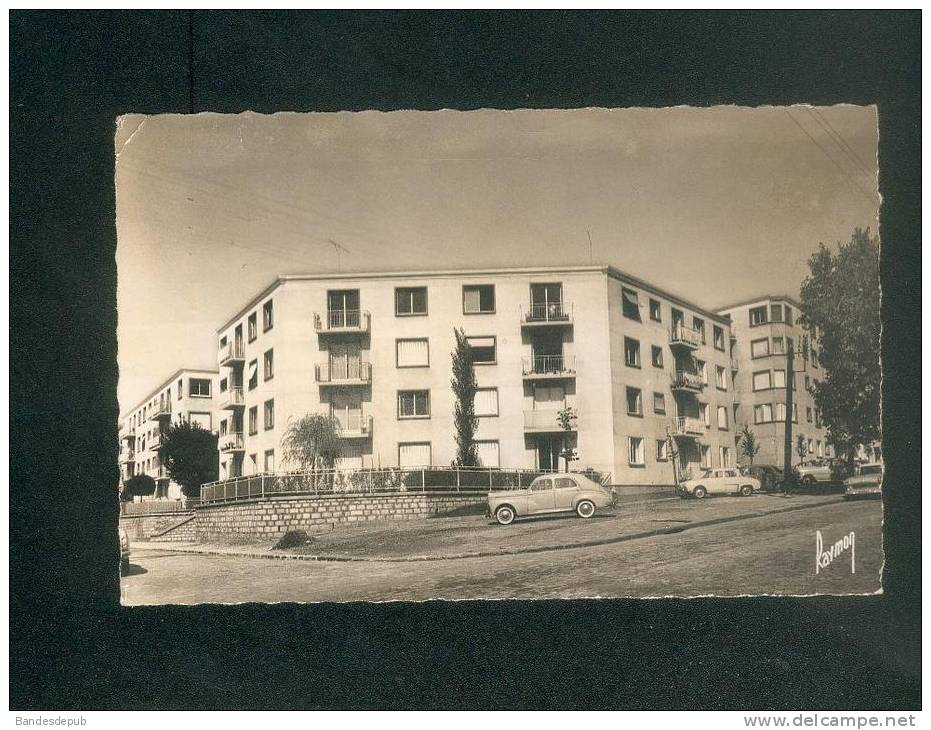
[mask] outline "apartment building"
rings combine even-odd
[[[287,469],[294,465],[282,463],[281,440],[290,422],[311,412],[333,415],[344,444],[341,467],[449,465],[455,457],[454,397],[450,386],[454,328],[463,329],[473,350],[478,390],[475,401],[478,451],[482,465],[507,468],[556,468],[564,448],[575,449],[578,457],[571,466],[612,473],[615,483],[672,483],[675,458],[683,468],[735,463],[732,385],[730,381],[730,333],[726,319],[607,266],[281,276],[218,329],[220,478]],[[569,407],[573,416],[566,430],[557,414]]]
[[[119,462],[121,482],[139,474],[147,474],[156,480],[157,488],[154,498],[167,498],[176,499],[181,497],[180,486],[170,481],[158,453],[161,435],[172,424],[184,420],[201,425],[205,429],[215,431],[218,423],[217,410],[218,371],[180,368],[163,382],[145,398],[121,417]]]
[[[798,323],[800,304],[788,296],[763,296],[717,310],[729,319],[734,342],[735,421],[739,431],[747,423],[754,432],[761,447],[755,462],[784,466],[784,446],[786,407],[786,382],[787,352],[794,352],[793,366],[794,372],[792,421],[793,463],[798,463],[797,438],[802,435],[806,448],[806,460],[833,456],[832,448],[827,441],[827,434],[809,387],[825,378],[819,361],[817,333],[810,333]]]

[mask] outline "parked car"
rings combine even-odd
[[[877,463],[865,464],[857,467],[855,475],[844,480],[845,492],[844,497],[849,500],[860,498],[876,498],[881,497],[881,488],[884,472],[884,465]]]
[[[760,482],[762,491],[781,491],[783,488],[784,475],[783,470],[776,466],[772,465],[756,465],[746,468],[745,473],[749,476],[756,478]]]
[[[820,460],[814,460],[801,463],[796,469],[799,480],[803,485],[812,486],[817,483],[829,483],[833,481],[832,469],[831,465],[828,461]]]
[[[125,574],[128,570],[130,564],[129,560],[130,556],[129,538],[127,533],[124,528],[119,528],[119,535],[121,555],[120,568],[121,575]]]
[[[591,518],[598,509],[610,506],[614,503],[616,495],[613,491],[579,474],[564,473],[543,475],[533,480],[528,487],[511,490],[490,492],[488,496],[488,515],[504,526],[510,524],[518,517],[566,512],[574,512],[581,518]]]
[[[757,478],[741,474],[739,470],[735,468],[707,469],[697,478],[685,480],[677,485],[677,491],[680,497],[685,498],[690,497],[701,499],[710,494],[739,494],[743,496],[751,496],[753,492],[761,490],[761,483]]]

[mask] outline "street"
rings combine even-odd
[[[362,560],[352,562],[285,560],[224,555],[187,554],[152,548],[133,549],[131,570],[122,580],[122,600],[125,605],[261,602],[283,602],[513,598],[543,598],[783,595],[870,593],[879,590],[882,559],[882,508],[880,500],[845,502],[837,500],[800,509],[695,526],[684,531],[591,546],[469,558],[393,562]],[[855,573],[851,572],[851,550],[844,551],[816,574],[816,533],[820,530],[825,550],[851,532],[855,533]],[[564,530],[590,530],[592,522],[570,517],[550,521]],[[728,509],[727,501],[707,500],[702,509]],[[522,529],[533,530],[530,521]]]

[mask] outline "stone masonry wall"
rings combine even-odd
[[[166,530],[175,525],[192,517],[194,511],[183,513],[178,512],[172,513],[141,516],[121,516],[119,520],[119,527],[125,529],[131,541],[146,540],[156,533]]]
[[[198,538],[202,540],[231,535],[269,535],[295,529],[321,528],[328,525],[357,523],[382,520],[412,520],[451,513],[463,508],[480,506],[487,502],[483,495],[470,496],[415,494],[392,494],[388,495],[338,495],[280,498],[213,506],[202,506],[197,509],[196,529]]]

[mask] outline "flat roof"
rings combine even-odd
[[[718,312],[724,312],[765,301],[784,301],[790,303],[798,309],[801,310],[801,304],[794,298],[784,294],[763,294],[751,299],[741,301],[724,307],[720,307],[715,310]]]
[[[187,373],[215,375],[219,376],[219,370],[214,370],[195,368],[179,368],[164,380],[143,398],[137,401],[135,405],[127,410],[121,413],[117,419],[121,421],[143,405],[166,387],[171,385],[176,380],[178,376]]]
[[[541,275],[555,273],[601,273],[654,293],[704,315],[721,323],[727,323],[727,319],[720,314],[671,293],[609,265],[599,264],[582,265],[530,267],[424,270],[420,271],[416,270],[306,274],[284,274],[280,275],[242,306],[215,331],[219,334],[226,329],[253,307],[279,287],[290,281],[331,281],[363,279],[434,278],[449,277],[518,275]]]

